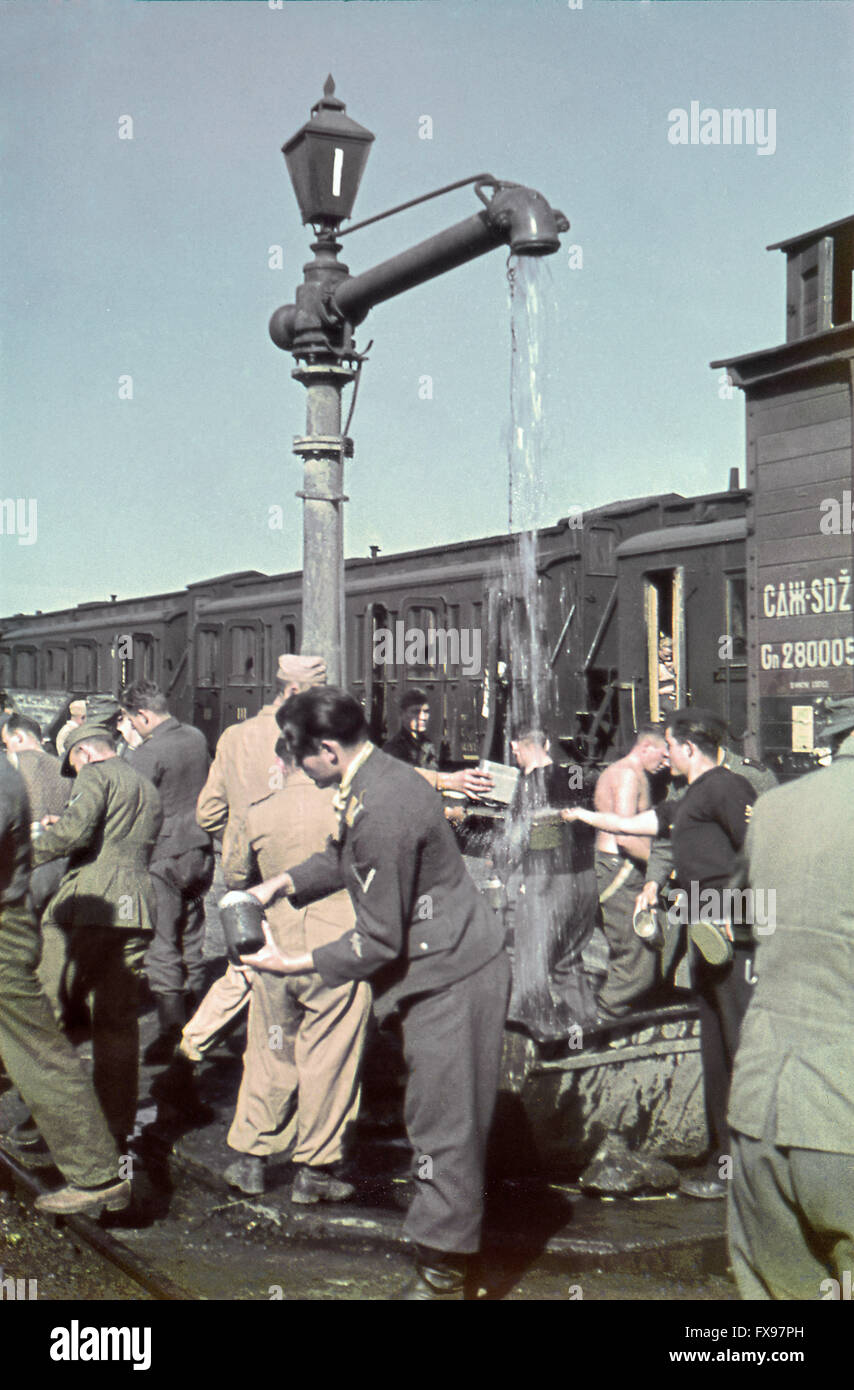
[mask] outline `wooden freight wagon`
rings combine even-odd
[[[854,695],[854,573],[852,425],[854,382],[854,325],[852,321],[852,270],[854,266],[854,217],[849,217],[768,247],[787,256],[787,336],[784,344],[738,357],[715,361],[745,393],[747,484],[750,491],[747,549],[748,725],[759,734],[759,755],[783,776],[792,776],[814,763],[824,699]]]

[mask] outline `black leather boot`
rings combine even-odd
[[[158,1017],[160,1030],[159,1034],[143,1053],[143,1062],[149,1065],[165,1065],[171,1060],[186,1020],[184,994],[177,992],[156,995]]]
[[[468,1259],[467,1255],[435,1250],[428,1247],[416,1246],[416,1267],[413,1279],[399,1292],[391,1297],[393,1301],[463,1301]]]
[[[151,1087],[152,1098],[158,1103],[158,1118],[176,1118],[195,1126],[208,1124],[215,1116],[214,1110],[202,1101],[198,1093],[195,1071],[193,1062],[178,1050],[173,1056],[167,1068],[156,1078]]]

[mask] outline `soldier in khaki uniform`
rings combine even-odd
[[[263,1191],[265,1158],[290,1148],[296,1130],[292,1161],[299,1166],[291,1195],[296,1203],[347,1199],[355,1190],[328,1170],[342,1159],[346,1126],[356,1119],[360,1097],[360,1065],[371,1000],[370,986],[353,980],[329,988],[314,970],[293,977],[252,971],[247,1043],[244,1059],[244,1075],[227,1144],[245,1156],[226,1170],[226,1178],[244,1191]],[[268,877],[320,850],[337,829],[332,790],[318,789],[300,769],[286,770],[277,762],[284,775],[284,786],[254,802],[232,832],[224,868],[229,883],[241,887]],[[341,891],[298,912],[283,898],[268,908],[268,923],[277,945],[284,952],[303,953],[329,944],[354,927],[354,914],[347,892]]]
[[[40,945],[39,930],[27,900],[30,865],[30,810],[21,776],[0,756],[0,1058],[34,1114],[53,1157],[68,1181],[66,1187],[37,1199],[36,1207],[59,1214],[119,1209],[130,1200],[130,1183],[117,1180],[118,1154],[84,1066],[57,1023],[36,976]],[[20,1156],[17,1144],[11,1150]]]
[[[44,922],[63,928],[67,938],[66,987],[70,1001],[89,999],[92,1027],[95,1090],[120,1152],[133,1129],[137,1100],[139,1032],[137,1012],[143,959],[155,922],[155,893],[147,868],[162,819],[160,800],[154,785],[116,756],[113,736],[105,727],[86,723],[69,734],[62,766],[63,775],[77,777],[67,810],[36,842],[33,848],[33,862],[39,865],[64,855],[70,856],[69,868],[46,911]]]
[[[746,880],[750,888],[776,892],[774,928],[758,930],[754,993],[743,1024],[728,1103],[734,1163],[728,1214],[731,1260],[743,1299],[810,1300],[840,1298],[845,1272],[854,1269],[854,821],[854,700],[848,700],[821,733],[828,740],[848,733],[832,765],[764,794],[755,805],[745,844]]]
[[[274,751],[279,732],[275,714],[289,694],[326,681],[326,666],[322,658],[284,654],[278,660],[275,699],[251,719],[226,727],[220,737],[207,779],[197,801],[196,818],[201,828],[213,835],[222,834],[223,869],[227,888],[244,886],[231,880],[228,870],[233,826],[244,816],[250,804],[281,785],[281,770]],[[223,1030],[248,1003],[250,982],[245,971],[229,963],[224,975],[216,980],[183,1030],[180,1051],[188,1058],[198,1062]]]

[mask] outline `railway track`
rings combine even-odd
[[[113,1270],[117,1270],[126,1278],[156,1301],[195,1301],[196,1297],[171,1279],[161,1274],[151,1265],[91,1218],[81,1215],[54,1218],[38,1213],[45,1220],[63,1227],[72,1234],[75,1241]],[[49,1190],[36,1176],[16,1162],[12,1156],[0,1149],[0,1185],[10,1188],[18,1199],[31,1206],[36,1197]]]

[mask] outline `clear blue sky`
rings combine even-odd
[[[563,0],[287,2],[279,9],[257,0],[8,0],[2,5],[3,185],[2,498],[37,500],[37,542],[0,535],[0,614],[176,588],[214,574],[253,568],[272,573],[301,566],[300,469],[290,444],[304,429],[304,393],[266,334],[269,312],[292,299],[309,252],[279,147],[306,119],[330,70],[350,115],[377,134],[354,214],[359,218],[481,169],[540,189],[573,223],[564,244],[582,246],[583,269],[571,269],[565,250],[548,263],[552,299],[547,327],[549,460],[540,523],[585,506],[656,491],[700,492],[725,487],[730,465],[743,466],[744,399],[721,399],[709,359],[766,347],[785,339],[784,257],[765,245],[851,213],[854,8],[848,0],[586,0],[576,9]],[[347,554],[439,544],[505,530],[510,361],[506,257],[502,249],[375,309],[356,336],[361,347],[374,338],[352,426],[357,456],[348,466]],[[776,148],[671,145],[668,113],[699,104],[776,111]],[[477,210],[473,192],[464,190],[353,236],[343,257],[355,273]],[[269,530],[269,508],[284,507],[285,530]],[[284,247],[284,269],[268,268],[268,247]],[[119,400],[120,376],[133,377],[133,400]],[[133,140],[118,139],[121,117],[133,117]],[[433,377],[433,399],[419,399],[419,378]],[[418,138],[422,116],[432,117],[432,140]]]

